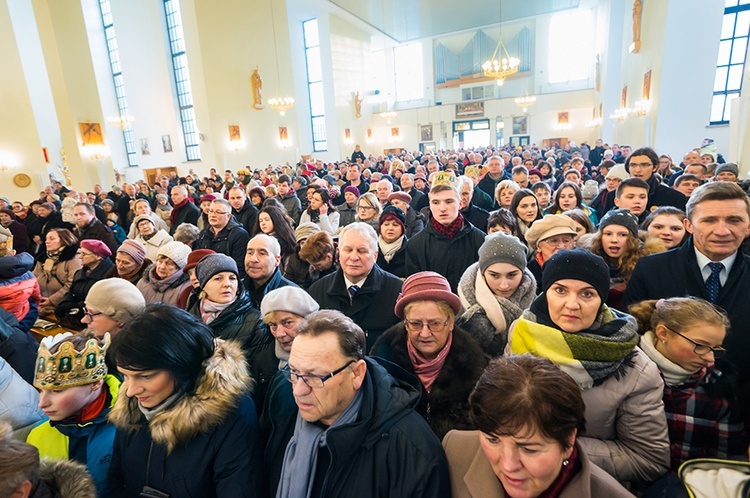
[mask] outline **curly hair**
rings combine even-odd
[[[640,258],[648,254],[644,242],[629,231],[628,230],[625,249],[619,257],[614,259],[607,255],[603,248],[601,239],[603,234],[601,230],[589,235],[588,244],[588,249],[595,254],[601,256],[610,267],[618,269],[620,278],[627,284],[637,263]]]

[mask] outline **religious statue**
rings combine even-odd
[[[633,9],[633,42],[630,46],[629,53],[639,53],[640,48],[641,44],[640,38],[641,34],[641,24],[642,16],[643,4],[642,0],[634,0]]]
[[[365,98],[361,97],[359,91],[357,91],[354,98],[355,112],[355,117],[357,118],[361,117],[361,109],[362,103],[364,99]]]
[[[251,78],[251,83],[253,95],[253,109],[260,110],[264,109],[262,98],[262,87],[263,83],[257,67],[253,71]]]

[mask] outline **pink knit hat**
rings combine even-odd
[[[446,278],[437,273],[430,271],[422,271],[414,274],[407,278],[403,285],[402,290],[397,299],[394,310],[395,314],[400,318],[404,318],[404,309],[407,304],[416,301],[442,301],[448,304],[454,311],[457,316],[460,312],[462,307],[459,297],[451,291],[450,285]]]

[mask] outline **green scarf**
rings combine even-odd
[[[600,384],[613,375],[617,375],[621,368],[629,363],[628,359],[638,342],[637,325],[635,319],[629,315],[608,307],[603,304],[592,327],[576,333],[567,333],[559,329],[550,319],[545,295],[541,294],[515,323],[509,342],[509,348],[513,354],[523,354],[528,353],[549,359],[572,377],[583,390]]]

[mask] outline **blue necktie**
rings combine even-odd
[[[360,287],[356,285],[351,285],[353,286],[348,287],[348,292],[350,296],[350,301],[354,299],[359,291]]]
[[[709,299],[711,303],[716,303],[719,293],[721,289],[720,276],[721,271],[724,267],[723,263],[711,262],[710,261],[709,265],[711,269],[711,274],[706,281],[706,286]]]

